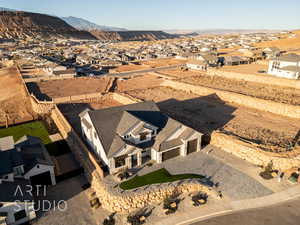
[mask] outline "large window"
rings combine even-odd
[[[14,214],[15,221],[17,221],[27,217],[26,212],[25,210],[20,210],[22,211],[19,211],[15,213]]]
[[[115,160],[115,168],[121,167],[126,165],[126,156],[127,158],[126,154],[125,156],[116,157]]]

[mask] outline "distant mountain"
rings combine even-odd
[[[108,26],[100,25],[97,24],[84,19],[70,16],[68,17],[64,17],[60,18],[62,19],[70,25],[79,30],[83,30],[87,31],[94,30],[113,31],[126,31],[126,29],[122,28]]]
[[[16,39],[39,38],[58,38],[81,39],[96,39],[93,35],[86,31],[79,31],[68,24],[64,21],[57,17],[37,13],[33,13],[18,11],[17,13],[12,10],[3,10],[0,14],[0,38],[9,39]]]
[[[88,31],[99,40],[104,40],[125,41],[152,41],[166,39],[170,39],[180,37],[177,35],[171,34],[161,31],[109,31],[93,30]]]
[[[211,34],[217,35],[228,34],[237,34],[256,33],[272,33],[281,31],[279,30],[275,30],[259,29],[255,30],[257,29],[198,29],[192,30],[192,29],[190,30],[166,30],[164,31],[171,34],[186,35],[191,34],[195,35],[196,34],[200,35]]]
[[[11,11],[12,12],[16,11],[16,10],[2,7],[0,7],[0,11]]]

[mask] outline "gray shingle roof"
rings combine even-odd
[[[105,151],[107,155],[112,150],[111,146],[117,133],[117,129],[119,125],[123,115],[128,116],[128,113],[139,119],[154,125],[155,126],[160,127],[164,125],[165,116],[160,113],[159,109],[156,104],[152,101],[144,102],[133,104],[115,107],[98,110],[90,111],[88,113],[96,130],[103,145]],[[124,131],[123,127],[120,127],[120,130]],[[124,114],[125,110],[127,113]]]

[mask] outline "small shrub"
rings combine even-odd
[[[177,211],[178,207],[179,200],[177,199],[175,200],[170,198],[166,198],[164,201],[164,207],[163,207],[165,210],[165,214],[167,215],[175,213]]]

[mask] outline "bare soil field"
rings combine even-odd
[[[113,69],[117,72],[127,72],[131,71],[142,70],[149,69],[150,67],[146,65],[135,65],[131,64],[129,65],[124,65],[120,66],[115,69]]]
[[[88,103],[75,103],[59,104],[58,106],[60,110],[61,111],[72,126],[78,133],[79,134],[81,133],[81,129],[80,120],[78,114],[79,114],[83,111],[88,108],[94,110],[100,109],[122,105],[122,104],[116,101],[109,96],[104,96],[99,100],[94,102]]]
[[[157,72],[155,73],[159,74],[166,75],[173,78],[184,78],[193,76],[197,76],[202,73],[198,72],[200,71],[190,70],[173,69],[169,70],[165,70]]]
[[[280,48],[281,50],[285,50],[294,49],[295,47],[300,46],[300,31],[294,31],[295,35],[296,33],[296,37],[290,38],[285,38],[278,40],[263,42],[256,44],[257,47],[272,47],[274,46]]]
[[[155,87],[160,86],[160,85],[163,81],[164,80],[160,78],[149,74],[144,74],[146,75],[137,76],[125,80],[119,79],[118,78],[116,90],[120,92],[128,91],[138,89],[143,89]]]
[[[190,84],[203,86],[232,92],[246,95],[267,100],[271,100],[277,102],[288,104],[296,105],[300,105],[300,90],[298,89],[268,85],[252,82],[225,78],[220,76],[211,76],[203,74],[199,74],[198,76],[188,77],[179,80]]]
[[[203,96],[199,96],[170,88],[166,87],[158,87],[149,89],[129,91],[125,93],[143,100],[152,100],[159,103],[161,110],[170,116],[204,133],[211,132],[215,130],[220,130],[225,133],[236,136],[241,139],[254,143],[259,144],[262,150],[277,152],[283,152],[289,150],[289,145],[296,137],[300,129],[300,120],[279,116],[274,114],[226,103],[220,100],[217,95]]]
[[[143,65],[147,65],[151,67],[152,68],[168,66],[177,65],[186,63],[187,60],[176,59],[172,58],[173,59],[157,59],[153,60],[145,61],[142,62]]]
[[[8,118],[9,124],[19,123],[29,121],[36,117],[36,114],[32,110],[30,101],[27,95],[17,70],[14,66],[6,69],[0,70],[0,126],[6,125],[6,118]]]
[[[103,77],[99,78],[78,78],[61,80],[57,80],[47,81],[36,83],[27,83],[29,90],[35,94],[40,100],[46,99],[50,99],[60,97],[64,97],[77,95],[93,93],[97,92],[100,93],[104,93],[108,91],[110,85],[113,78]]]
[[[259,70],[268,72],[268,65],[254,64],[243,64],[245,65],[231,66],[225,66],[220,69],[221,71],[232,72],[240,73],[253,74],[258,74],[262,75],[262,73],[258,73]]]

